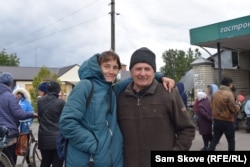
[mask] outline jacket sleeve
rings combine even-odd
[[[74,88],[71,92],[65,104],[62,112],[60,117],[59,124],[60,132],[73,144],[71,145],[77,146],[78,149],[82,151],[91,153],[91,154],[95,153],[95,152],[97,148],[97,142],[95,136],[86,128],[82,122],[86,111],[86,102],[91,90],[91,83],[85,80],[81,80]],[[91,101],[88,107],[89,108],[91,108]]]
[[[18,101],[12,93],[9,98],[10,99],[9,102],[9,108],[13,116],[18,120],[24,120],[29,118],[33,118],[34,116],[33,112],[24,112],[18,102]]]
[[[155,78],[158,82],[162,83],[162,79],[164,76],[162,73],[158,72],[155,73]]]
[[[123,92],[132,80],[132,78],[130,77],[128,78],[127,78],[117,83],[116,86],[115,90],[117,98],[122,92]]]
[[[228,104],[228,109],[229,109],[231,113],[235,114],[239,112],[240,110],[240,106],[238,103],[237,105],[234,97],[234,95],[230,92],[229,91],[230,95],[228,95],[228,101],[227,106]]]
[[[173,147],[173,150],[176,151],[185,151],[189,150],[192,144],[192,140],[194,139],[195,135],[195,127],[184,105],[180,95],[179,95],[178,91],[175,91],[175,103],[173,107],[173,122],[175,130],[176,136],[175,143]]]

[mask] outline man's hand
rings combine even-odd
[[[169,92],[171,92],[171,89],[175,87],[175,81],[173,79],[165,77],[162,77],[162,80],[164,88]]]

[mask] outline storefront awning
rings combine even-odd
[[[243,17],[227,21],[217,23],[201,27],[190,29],[190,44],[195,45],[203,47],[213,48],[217,48],[217,43],[220,43],[220,48],[223,49],[233,50],[240,51],[249,51],[250,49],[250,16],[247,16]]]

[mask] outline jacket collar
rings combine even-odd
[[[220,86],[220,90],[226,90],[232,92],[232,91],[228,86],[222,85]]]

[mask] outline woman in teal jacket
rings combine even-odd
[[[80,80],[73,89],[68,98],[61,115],[59,124],[61,133],[69,140],[67,148],[66,159],[66,167],[87,167],[91,158],[93,158],[94,166],[97,167],[123,167],[123,157],[122,153],[123,142],[122,135],[117,123],[117,114],[116,109],[117,105],[117,95],[122,92],[131,80],[131,78],[127,79],[115,84],[116,78],[118,73],[121,68],[121,64],[118,56],[115,52],[107,51],[100,54],[96,54],[82,64],[78,72]],[[92,85],[94,88],[93,94],[89,105],[86,107],[87,99],[91,91]],[[169,85],[172,87],[175,81],[171,80]]]

